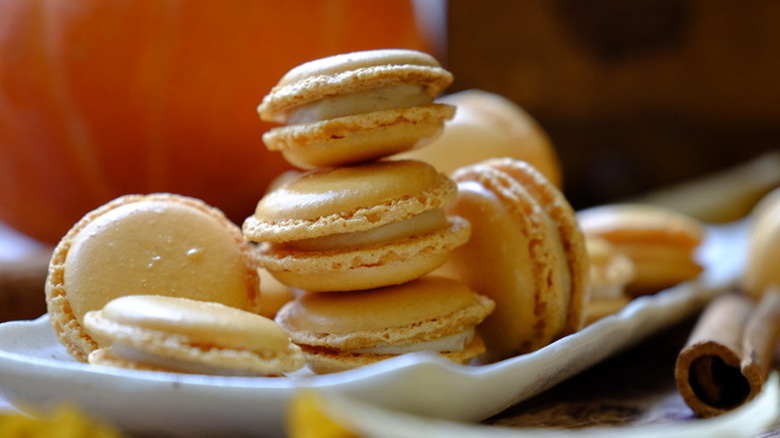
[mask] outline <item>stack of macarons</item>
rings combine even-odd
[[[374,50],[338,55],[306,63],[290,70],[263,100],[258,109],[261,119],[284,124],[267,132],[262,139],[270,150],[279,150],[290,163],[307,171],[286,177],[258,201],[255,213],[243,222],[243,235],[249,241],[257,243],[256,257],[259,264],[282,283],[301,292],[278,312],[276,319],[303,350],[312,371],[329,372],[347,369],[410,351],[433,350],[465,363],[484,352],[484,345],[473,329],[493,310],[494,303],[454,280],[426,276],[444,263],[455,248],[464,244],[470,236],[470,222],[445,212],[457,193],[456,183],[423,161],[392,159],[388,157],[423,145],[441,132],[444,122],[454,115],[454,107],[433,100],[453,79],[432,56],[412,50]]]

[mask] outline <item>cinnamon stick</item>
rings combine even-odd
[[[687,405],[699,416],[708,417],[720,415],[746,403],[758,394],[767,378],[780,332],[780,291],[773,289],[764,293],[758,304],[752,297],[739,293],[729,293],[716,299],[706,308],[685,346],[678,357],[675,370],[675,376],[678,389]]]

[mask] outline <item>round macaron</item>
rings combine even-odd
[[[500,95],[480,90],[472,89],[443,96],[436,102],[449,104],[458,108],[453,120],[448,121],[441,135],[424,147],[402,153],[399,157],[414,159],[429,162],[442,172],[449,174],[458,168],[494,157],[510,157],[528,162],[543,174],[552,184],[562,187],[561,167],[553,145],[547,134],[532,116],[512,101]]]
[[[484,344],[474,329],[494,309],[494,303],[488,298],[475,293],[461,282],[437,276],[427,276],[401,285],[355,292],[323,293],[305,293],[283,307],[275,320],[290,333],[291,339],[303,349],[309,367],[316,373],[327,373],[359,367],[408,352],[425,351],[437,352],[456,362],[465,363],[484,352]]]
[[[626,287],[629,295],[638,295],[654,293],[679,283],[697,277],[703,270],[696,257],[696,250],[703,241],[705,230],[700,222],[686,215],[664,207],[646,204],[610,204],[582,210],[577,213],[579,224],[585,234],[602,238],[631,259],[635,268],[635,275]]]
[[[583,237],[577,225],[574,212],[561,192],[530,164],[510,158],[488,160],[457,169],[452,176],[458,183],[458,195],[447,211],[469,220],[472,226],[472,236],[468,242],[454,251],[445,271],[462,279],[476,291],[493,299],[497,309],[479,328],[486,343],[490,360],[497,360],[536,350],[565,335],[576,331],[582,326],[587,295],[588,269],[587,256]]]
[[[308,172],[276,188],[259,201],[254,215],[246,219],[243,226],[244,236],[250,241],[261,242],[256,253],[259,263],[281,282],[289,286],[311,291],[342,291],[372,288],[402,283],[424,275],[443,264],[451,251],[468,240],[470,228],[468,222],[457,216],[447,216],[443,209],[456,195],[455,183],[428,164],[418,161],[404,160],[400,161],[381,161],[368,164]]]
[[[589,283],[590,292],[586,312],[586,325],[620,310],[630,301],[630,297],[626,294],[625,287],[634,278],[634,263],[627,255],[621,253],[609,242],[599,237],[586,235],[585,239],[590,268]]]
[[[259,315],[213,302],[207,302],[175,297],[144,295],[131,295],[117,298],[109,302],[100,310],[87,312],[84,318],[84,325],[102,347],[90,353],[88,359],[91,364],[105,365],[133,369],[219,375],[252,375],[277,376],[304,367],[304,358],[299,347],[291,342],[285,330],[272,320]]]
[[[780,288],[780,269],[777,269],[777,261],[780,257],[780,189],[775,189],[761,199],[750,214],[750,221],[745,268],[742,281],[745,292],[758,299],[772,288]]]
[[[254,311],[258,307],[259,281],[256,264],[249,245],[243,238],[240,229],[217,210],[196,199],[171,194],[129,195],[118,198],[89,213],[74,225],[54,249],[46,282],[46,297],[49,316],[56,333],[71,355],[85,362],[88,354],[98,346],[83,326],[83,317],[87,312],[100,309],[112,299],[126,295],[146,294],[174,296],[221,303],[233,307]]]
[[[262,101],[257,110],[262,120],[287,125],[267,131],[262,137],[269,150],[280,151],[291,164],[307,169],[327,167],[372,160],[416,147],[439,134],[445,121],[453,117],[455,110],[451,105],[434,103],[434,99],[454,78],[430,55],[418,51],[401,49],[388,49],[346,53],[316,60],[297,66],[287,73]]]

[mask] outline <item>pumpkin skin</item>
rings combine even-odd
[[[426,50],[430,48],[416,26],[412,5],[401,1],[386,2],[310,0],[293,2],[253,0],[5,0],[0,3],[0,221],[40,241],[54,243],[87,212],[122,194],[166,191],[196,197],[219,208],[238,224],[251,214],[271,179],[290,167],[279,154],[267,151],[260,138],[269,126],[259,120],[255,107],[283,74],[293,66],[312,59],[355,50],[396,47]]]

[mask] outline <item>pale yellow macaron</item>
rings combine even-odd
[[[146,294],[176,296],[221,303],[233,307],[254,311],[258,306],[259,282],[256,264],[249,245],[243,238],[240,229],[217,210],[196,199],[170,194],[130,195],[118,198],[87,214],[70,229],[53,251],[46,283],[46,294],[49,317],[58,337],[74,357],[84,362],[97,345],[83,327],[83,317],[88,311],[97,310],[113,299],[125,295]]]
[[[589,298],[586,308],[585,324],[587,325],[611,314],[618,312],[630,302],[630,298],[626,292],[626,285],[634,278],[635,272],[633,261],[627,256],[619,252],[613,245],[603,238],[586,235],[585,239],[590,268],[589,283]]]
[[[703,224],[688,216],[664,207],[646,204],[609,204],[582,210],[577,213],[580,226],[585,234],[605,239],[619,251],[631,259],[635,268],[635,276],[626,288],[630,295],[637,295],[653,293],[698,276],[703,270],[696,257],[696,250],[702,242],[705,232]]]
[[[268,193],[259,201],[254,215],[246,219],[243,226],[244,235],[248,240],[261,243],[256,254],[260,264],[282,283],[292,287],[313,291],[340,291],[366,289],[402,283],[424,275],[444,263],[449,253],[468,239],[470,228],[468,222],[459,217],[445,214],[444,207],[454,199],[456,191],[455,183],[428,164],[418,161],[404,160],[400,161],[382,161],[361,165],[309,172],[285,183]]]
[[[448,211],[466,219],[472,224],[472,236],[468,242],[455,250],[445,272],[464,280],[476,291],[496,301],[496,310],[479,328],[487,346],[490,360],[497,360],[536,350],[565,335],[576,331],[582,326],[587,295],[588,266],[583,237],[577,225],[573,210],[562,193],[539,172],[527,163],[509,158],[487,160],[457,169],[452,176],[458,183],[458,196]]]
[[[418,148],[403,153],[398,157],[422,160],[431,163],[442,172],[448,174],[460,167],[480,162],[486,159],[500,157],[509,157],[528,162],[543,174],[551,182],[558,187],[562,186],[561,166],[554,147],[548,135],[534,118],[522,108],[510,100],[500,95],[480,90],[472,89],[440,97],[437,101],[455,106],[457,111],[453,119],[447,122],[441,135],[423,148]]]
[[[757,298],[760,297],[770,288],[780,289],[780,270],[777,265],[780,255],[780,189],[775,189],[760,200],[749,216],[749,224],[747,256],[743,278],[744,291]]]
[[[442,67],[436,59],[422,52],[403,49],[384,49],[341,54],[316,60],[297,66],[287,73],[263,100],[258,109],[261,120],[286,124],[263,134],[263,139],[269,150],[280,151],[291,164],[307,169],[327,167],[372,160],[416,147],[439,134],[445,121],[454,116],[455,108],[449,105],[434,103],[434,98],[453,81],[452,75]]]
[[[396,286],[351,292],[325,293],[305,293],[283,307],[275,320],[288,331],[292,340],[303,348],[309,368],[318,373],[327,373],[354,368],[406,353],[420,351],[433,351],[460,363],[466,363],[484,352],[484,344],[474,329],[494,309],[494,303],[488,298],[475,293],[461,282],[437,276],[428,276]]]
[[[304,367],[304,358],[300,348],[291,342],[285,330],[272,320],[259,315],[213,302],[198,301],[184,298],[148,295],[132,295],[117,298],[109,302],[100,310],[87,312],[84,318],[85,327],[103,347],[89,354],[89,363],[124,368],[201,374],[278,376]]]

